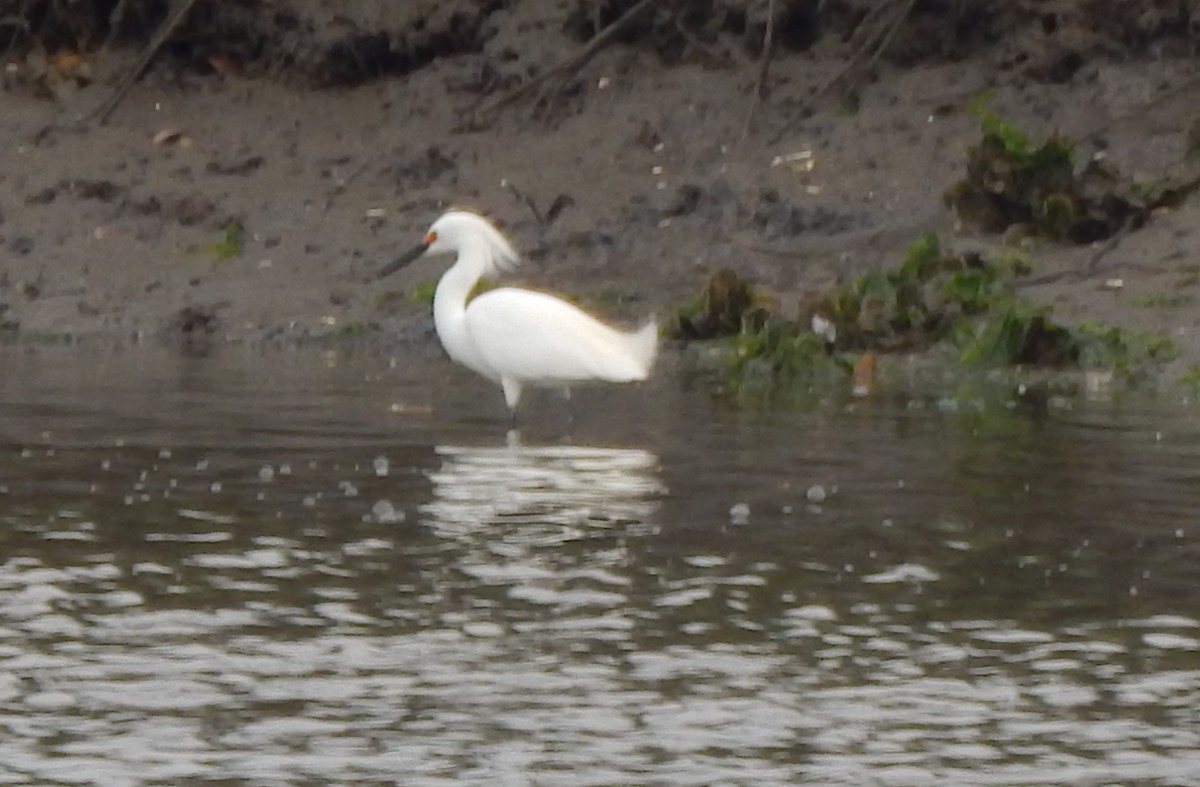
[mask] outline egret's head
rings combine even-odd
[[[429,228],[420,244],[380,271],[379,276],[383,277],[399,269],[426,253],[461,253],[470,250],[484,254],[485,274],[495,273],[515,267],[519,256],[506,239],[487,219],[473,212],[461,210],[451,210],[439,217]]]
[[[469,248],[482,250],[490,257],[493,267],[499,270],[511,268],[517,261],[518,255],[503,235],[485,218],[475,213],[461,210],[451,210],[440,217],[431,225],[422,242],[428,253],[461,252]]]

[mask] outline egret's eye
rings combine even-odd
[[[437,240],[438,236],[436,232],[430,230],[425,236],[423,240],[423,245],[428,246],[433,244]]]

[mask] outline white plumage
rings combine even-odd
[[[458,258],[438,283],[434,299],[434,318],[437,334],[451,359],[502,385],[509,409],[515,411],[525,385],[564,386],[587,381],[628,382],[646,379],[657,353],[657,327],[652,320],[636,331],[626,332],[612,328],[564,300],[542,292],[510,287],[488,291],[468,301],[469,295],[481,278],[507,271],[516,265],[519,257],[505,238],[485,218],[467,211],[449,211],[434,222],[419,247],[380,273],[385,276],[423,253],[455,252]]]

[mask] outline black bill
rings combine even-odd
[[[383,278],[397,271],[419,258],[428,248],[428,244],[419,244],[403,254],[393,261],[379,270],[375,278]]]

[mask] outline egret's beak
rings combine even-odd
[[[379,270],[376,277],[381,279],[390,275],[411,263],[423,255],[430,245],[428,242],[422,242],[406,252],[390,263]]]
[[[385,266],[377,273],[376,278],[383,278],[406,266],[420,257],[433,245],[438,238],[437,233],[431,230],[424,237],[421,243],[406,252],[389,264]]]

